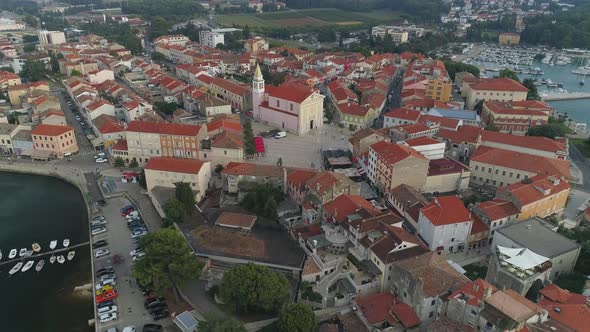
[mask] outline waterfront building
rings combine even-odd
[[[58,157],[62,157],[66,153],[73,153],[78,152],[78,148],[75,134],[74,133],[74,128],[69,126],[55,125],[41,124],[31,131],[33,141],[34,149],[37,150],[49,151],[53,153]]]

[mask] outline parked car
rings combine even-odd
[[[121,214],[122,213],[128,210],[134,210],[135,208],[136,207],[132,204],[128,204],[130,205],[125,206],[120,209]]]
[[[156,324],[145,324],[143,327],[142,331],[145,332],[162,332],[163,330],[163,329],[162,325]]]
[[[153,320],[156,321],[167,318],[169,316],[169,312],[166,310],[161,310],[163,311],[159,311],[152,313]]]
[[[105,301],[109,301],[114,299],[117,298],[118,294],[113,290],[115,289],[109,289],[111,290],[102,291],[100,294],[96,295],[96,302],[97,304]]]
[[[98,158],[94,161],[97,163],[107,163],[108,161],[108,159],[102,158]]]
[[[136,332],[136,330],[135,326],[125,326],[127,327],[123,328],[122,332]]]
[[[144,230],[140,230],[142,231],[138,231],[132,232],[131,237],[131,238],[136,239],[141,237],[147,235],[148,232]]]
[[[91,226],[103,226],[107,224],[107,221],[105,220],[99,220],[91,222]]]
[[[259,136],[260,136],[264,138],[268,138],[273,137],[278,133],[281,131],[277,129],[275,129],[267,131],[261,132],[260,131]]]
[[[277,139],[281,139],[286,137],[287,135],[288,134],[284,131],[281,131],[277,133],[274,137]]]
[[[110,251],[107,249],[99,249],[95,251],[95,257],[98,258],[110,254]]]
[[[114,269],[111,267],[104,267],[106,268],[102,268],[96,271],[96,273],[97,275],[105,273],[114,273]]]
[[[91,230],[103,228],[107,227],[103,224],[91,224],[90,227]]]
[[[106,227],[103,226],[103,227],[96,228],[91,230],[91,233],[93,236],[96,235],[103,233],[107,231]]]
[[[113,272],[109,272],[111,273],[102,273],[96,277],[99,279],[97,280],[101,281],[111,279],[117,279],[116,274]]]
[[[104,216],[100,215],[93,217],[92,220],[93,221],[107,220],[106,219]]]
[[[128,218],[126,218],[126,220],[128,224],[133,222],[142,221],[141,217],[139,216],[132,216]]]
[[[116,305],[111,305],[113,306],[107,306],[99,308],[97,308],[97,313],[100,315],[108,313],[118,312],[118,309]]]
[[[117,319],[117,314],[115,313],[107,313],[109,314],[104,314],[99,316],[99,321],[100,323],[104,323],[112,321]]]
[[[141,252],[143,252],[143,249],[140,247],[138,247],[136,248],[130,252],[131,257],[132,256],[136,255]]]
[[[168,306],[164,303],[159,303],[155,305],[148,308],[148,312],[149,310],[150,314],[152,314],[159,311],[168,311]]]
[[[134,211],[130,211],[129,213],[125,215],[126,219],[128,220],[136,218],[139,218],[139,212],[135,210]]]
[[[116,280],[113,278],[109,278],[111,279],[105,279],[96,284],[96,290],[100,290],[105,286],[110,285],[108,286],[112,286],[116,285]]]
[[[121,211],[121,215],[125,217],[126,216],[132,212],[135,211],[135,208],[131,207],[133,208],[130,208],[122,212]]]
[[[132,260],[135,261],[139,260],[140,259],[146,255],[145,253],[141,252],[140,254],[132,256]]]
[[[96,305],[97,309],[105,307],[113,306],[115,305],[114,301],[110,300],[106,300],[108,301],[104,301]]]
[[[164,297],[148,297],[144,302],[144,306],[147,310],[148,309],[152,306],[156,305],[160,303],[166,303],[166,301]]]

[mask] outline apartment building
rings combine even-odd
[[[200,44],[211,48],[215,48],[219,44],[224,44],[224,33],[204,30],[199,32],[199,40]]]
[[[549,117],[552,113],[552,108],[542,101],[528,100],[520,101],[485,101],[482,108],[482,121],[488,126],[494,126],[502,133],[507,133],[524,136],[530,127],[543,125],[548,123]]]
[[[78,148],[75,134],[74,133],[74,128],[67,126],[42,124],[32,130],[33,148],[37,150],[49,151],[53,153],[58,157],[62,157],[66,153],[73,153],[78,152]]]
[[[209,187],[209,183],[211,176],[211,168],[209,162],[205,162],[195,159],[182,159],[167,157],[157,157],[149,159],[145,167],[145,175],[147,192],[151,192],[156,187],[175,188],[175,183],[180,182],[185,182],[189,184],[195,195],[196,201],[200,201],[204,196]]]
[[[462,88],[461,95],[466,98],[466,109],[473,110],[476,104],[481,101],[502,101],[504,102],[525,101],[528,93],[528,89],[520,83],[508,78],[505,77],[501,78],[464,78]]]

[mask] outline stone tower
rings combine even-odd
[[[252,93],[253,113],[254,117],[258,119],[260,118],[260,105],[264,100],[265,84],[264,79],[262,74],[258,63],[257,63],[254,77],[252,83]]]

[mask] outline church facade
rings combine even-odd
[[[318,91],[308,87],[295,85],[284,84],[278,87],[270,86],[265,87],[264,80],[259,66],[257,65],[252,84],[253,117],[261,121],[273,125],[280,129],[301,135],[305,135],[314,129],[323,127],[323,103],[324,97]]]

